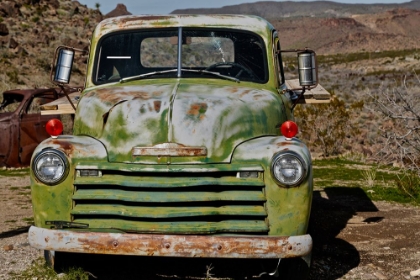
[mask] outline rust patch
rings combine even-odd
[[[231,93],[235,93],[238,92],[238,88],[236,87],[231,87],[227,89],[227,92]]]
[[[51,142],[56,145],[60,146],[61,150],[68,156],[70,157],[74,150],[74,147],[70,142],[66,141],[61,140],[63,139],[57,140],[59,139],[53,139]]]
[[[186,156],[207,156],[207,149],[204,147],[190,147],[175,143],[162,143],[164,144],[159,144],[152,147],[134,147],[132,151],[132,156],[159,156],[157,157],[166,156],[171,156],[175,157]]]
[[[140,99],[147,100],[151,98],[151,94],[149,92],[141,91],[120,91],[105,89],[98,89],[98,90],[90,92],[85,96],[91,96],[100,95],[101,99],[101,100],[105,101],[114,102],[118,101],[123,98],[127,96],[132,96]],[[159,95],[162,92],[154,92],[153,94]]]
[[[255,258],[278,258],[307,255],[312,250],[312,240],[309,235],[305,235],[293,237],[262,237],[256,236],[248,237],[218,236],[180,235],[129,234],[119,234],[92,232],[62,232],[54,230],[48,230],[31,227],[30,232],[37,231],[37,234],[29,234],[29,243],[33,246],[40,249],[74,252],[99,253],[127,255],[144,255],[190,257]],[[51,237],[51,243],[45,244],[44,239],[38,239],[37,236],[44,235]],[[65,234],[66,238],[62,238]]]
[[[196,116],[200,118],[201,119],[203,119],[206,112],[208,108],[208,105],[205,103],[193,103],[190,108],[187,112],[187,115],[194,116]]]
[[[154,109],[156,112],[160,112],[161,106],[161,101],[154,101]]]
[[[0,105],[0,130],[4,133],[0,138],[0,166],[17,167],[29,165],[32,154],[38,144],[51,136],[45,130],[46,123],[51,119],[60,119],[59,114],[52,114],[47,116],[41,115],[41,107],[64,96],[63,90],[56,88],[48,88],[46,89],[11,90],[3,92],[3,99]],[[79,88],[69,88],[70,94]]]
[[[122,94],[130,96],[135,96],[135,98],[146,100],[150,99],[153,96],[149,92],[139,91],[134,91],[132,92],[123,92]],[[154,95],[155,93],[152,94]]]
[[[144,16],[140,17],[135,17],[123,18],[125,19],[121,20],[121,23],[125,23],[133,21],[137,21],[142,20],[140,21],[155,20],[162,20],[171,19],[174,17],[170,16]]]
[[[250,93],[252,90],[248,89],[249,90],[244,90],[240,95],[241,98]]]

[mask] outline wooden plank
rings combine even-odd
[[[331,94],[323,87],[319,84],[314,88],[310,90],[306,90],[304,94],[304,98],[300,100],[299,104],[300,103],[328,103],[330,102]],[[295,80],[286,80],[286,84],[287,88],[292,89],[298,89],[302,87],[299,84],[299,80],[297,79],[293,79]],[[299,93],[303,92],[300,90],[294,91],[299,94]]]
[[[58,99],[52,102],[45,104],[41,107],[41,115],[63,114],[73,114],[76,112],[75,111],[69,102],[66,96],[63,97]],[[70,94],[69,95],[70,98],[72,102],[75,106],[77,109],[77,104],[81,93],[77,91]]]

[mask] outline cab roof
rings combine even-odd
[[[165,28],[176,27],[189,27],[228,28],[251,31],[257,33],[263,37],[269,36],[274,28],[268,21],[260,17],[249,15],[188,15],[134,15],[109,18],[104,20],[98,24],[95,30],[94,37],[99,38],[106,34],[116,31],[135,29]]]

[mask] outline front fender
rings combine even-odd
[[[269,235],[301,235],[307,232],[312,200],[313,182],[313,178],[311,156],[307,146],[302,142],[295,138],[289,140],[282,136],[277,137],[264,137],[251,140],[240,145],[236,148],[232,158],[232,163],[245,162],[251,164],[261,164],[264,169],[265,195],[266,197],[266,208],[268,213]],[[300,185],[294,187],[288,188],[278,185],[271,175],[271,161],[274,155],[283,152],[294,152],[301,156],[306,163],[308,172],[306,177]]]
[[[49,138],[43,141],[34,151],[31,161],[30,175],[31,185],[31,192],[35,226],[45,227],[45,222],[48,220],[71,221],[70,212],[72,205],[72,197],[74,190],[75,167],[79,159],[102,162],[107,160],[107,153],[102,143],[90,137],[84,136],[76,136],[64,135],[57,138]],[[69,171],[67,177],[60,183],[56,185],[50,186],[44,184],[35,177],[32,167],[34,157],[45,149],[56,149],[62,151],[67,157],[69,164]]]

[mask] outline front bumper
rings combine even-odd
[[[297,236],[226,236],[174,235],[110,233],[96,232],[79,232],[64,230],[47,229],[31,226],[28,237],[30,245],[36,248],[46,250],[84,253],[103,254],[148,256],[183,257],[232,258],[286,258],[306,256],[312,251],[312,239],[309,234]]]

